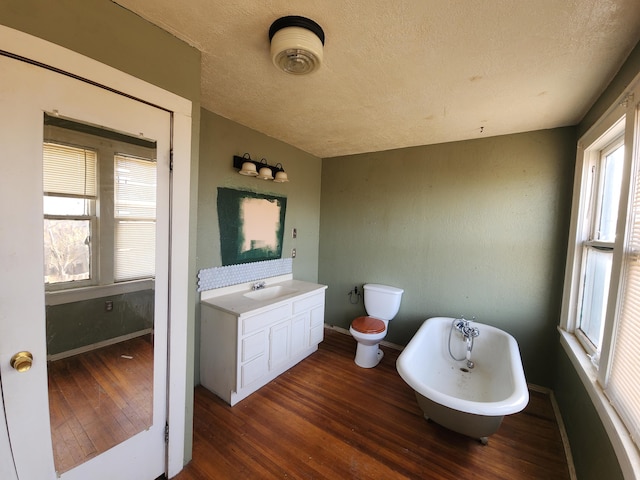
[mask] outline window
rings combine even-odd
[[[115,264],[115,280],[120,281],[148,277],[153,277],[155,269],[156,172],[156,163],[146,159],[140,159],[116,154],[115,159]]]
[[[95,229],[97,219],[96,214],[97,180],[97,152],[88,149],[45,143],[43,147],[44,225],[44,238],[45,284],[54,284],[64,282],[74,282],[92,280],[92,233]]]
[[[607,294],[609,290],[621,186],[624,157],[624,147],[623,140],[621,136],[601,149],[596,148],[593,155],[588,155],[586,186],[587,215],[585,219],[585,229],[587,236],[582,243],[584,263],[581,281],[580,308],[577,320],[577,333],[586,350],[597,360],[600,350],[607,304]],[[620,122],[613,131],[623,131],[624,123]]]
[[[640,75],[620,102],[610,108],[606,115],[579,140],[578,147],[571,225],[561,323],[561,342],[582,379],[610,437],[623,470],[633,475],[640,475],[640,383],[637,376],[637,362],[640,357],[640,219],[640,119],[638,103],[632,100],[640,98]]]
[[[45,116],[45,141],[43,145],[43,199],[44,207],[45,283],[47,291],[66,290],[90,286],[107,286],[115,283],[155,278],[156,191],[157,187],[155,153],[155,144],[143,139],[128,139],[120,134],[66,121],[63,127],[54,124],[59,120]]]

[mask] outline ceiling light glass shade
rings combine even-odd
[[[323,61],[323,48],[325,37],[323,29],[315,21],[299,16],[285,16],[274,21],[269,30],[269,38],[271,42],[271,57],[275,66],[287,73],[301,75],[309,73],[317,69]]]
[[[258,174],[257,169],[255,164],[251,162],[244,162],[240,171],[238,172],[242,175],[251,176],[257,176]]]
[[[261,167],[259,171],[258,177],[259,179],[268,180],[272,180],[273,176],[271,168],[267,167]]]
[[[278,68],[288,73],[299,75],[310,73],[316,69],[321,65],[323,58],[323,46],[321,41],[316,34],[304,28],[298,27],[287,27],[276,32],[271,41],[271,54],[274,65]]]
[[[277,172],[276,172],[274,180],[275,183],[281,183],[288,182],[288,176],[286,172],[284,171],[279,171]]]

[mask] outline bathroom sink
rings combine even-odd
[[[268,287],[261,289],[248,292],[243,295],[246,297],[254,300],[261,301],[274,299],[292,294],[298,291],[297,290],[285,287],[279,285],[275,285],[277,286]]]

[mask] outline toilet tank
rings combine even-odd
[[[387,321],[393,319],[399,310],[403,289],[385,285],[377,284],[364,284],[364,304],[368,315],[372,317]]]

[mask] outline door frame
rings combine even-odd
[[[189,297],[191,283],[189,274],[190,256],[190,211],[192,102],[188,100],[114,68],[55,44],[8,27],[0,25],[0,50],[31,60],[107,89],[126,95],[169,111],[173,119],[172,138],[173,166],[170,196],[171,214],[169,253],[170,257],[169,278],[167,410],[169,428],[167,451],[167,474],[169,479],[183,469],[186,419]],[[4,408],[0,404],[0,421],[4,422]]]

